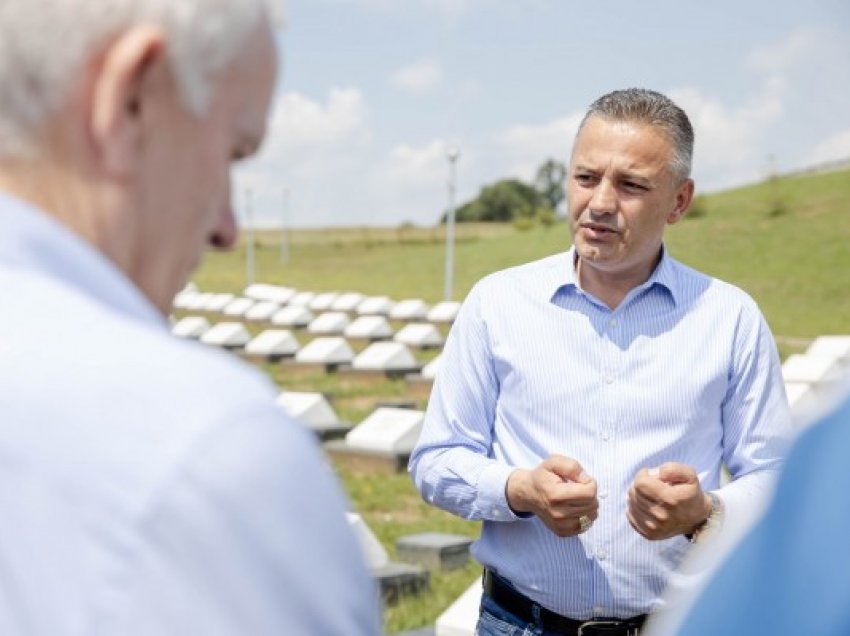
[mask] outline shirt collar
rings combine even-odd
[[[0,191],[0,214],[3,230],[0,234],[0,265],[30,271],[60,281],[116,311],[136,320],[162,327],[167,325],[165,318],[115,264],[60,222],[28,203]]]
[[[666,247],[662,243],[662,254],[659,262],[647,281],[640,285],[635,289],[647,289],[656,286],[667,290],[674,304],[678,304],[681,292],[674,262]],[[550,300],[560,289],[568,289],[579,292],[580,288],[574,265],[576,256],[575,247],[571,247],[563,256],[563,260],[559,259],[559,266],[551,269],[548,278],[545,282],[546,291]]]

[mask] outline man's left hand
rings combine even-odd
[[[683,464],[668,462],[657,468],[641,470],[636,476],[628,494],[628,506],[627,515],[630,523],[637,532],[649,540],[659,540],[692,532],[709,516],[711,509],[711,502],[702,490],[695,470],[691,467]]]

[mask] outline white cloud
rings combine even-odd
[[[764,154],[764,139],[770,128],[782,116],[782,88],[774,82],[765,82],[760,92],[740,107],[729,107],[717,99],[706,95],[696,88],[683,88],[670,91],[669,96],[687,112],[695,131],[694,174],[698,185],[710,189],[739,184],[763,177],[768,158]]]
[[[398,87],[407,90],[420,93],[429,91],[439,85],[443,76],[441,68],[434,61],[424,60],[419,62],[406,66],[398,70],[393,74],[391,79],[393,84]]]
[[[357,88],[331,88],[326,104],[319,103],[299,93],[286,93],[277,102],[271,116],[267,143],[274,147],[284,146],[290,152],[319,145],[333,144],[345,138],[361,134],[365,131],[365,107],[362,93]]]
[[[540,124],[521,124],[515,125],[497,134],[494,141],[506,171],[505,176],[513,176],[529,181],[533,178],[537,168],[546,160],[551,158],[564,162],[568,161],[571,146],[579,125],[583,116],[583,112],[575,112],[564,117]]]
[[[850,159],[850,128],[837,132],[824,139],[815,146],[806,158],[803,168],[823,163]]]
[[[761,47],[754,50],[748,55],[745,61],[746,66],[755,71],[775,74],[784,72],[809,55],[817,50],[819,42],[824,35],[815,29],[810,28],[797,31],[788,35],[785,39],[769,46]]]
[[[279,217],[283,189],[288,187],[292,195],[293,209],[299,211],[295,219],[299,225],[314,225],[333,222],[333,215],[339,210],[334,203],[346,200],[337,194],[356,187],[354,178],[370,145],[371,133],[367,123],[365,100],[360,90],[355,88],[332,88],[324,101],[317,101],[299,93],[287,93],[279,98],[270,117],[267,138],[259,155],[238,168],[235,175],[234,203],[239,209],[244,201],[244,190],[250,186],[255,198],[256,216]]]
[[[411,188],[432,187],[446,178],[448,161],[445,154],[449,144],[441,139],[436,139],[416,148],[408,144],[401,144],[396,146],[390,151],[389,158],[385,165],[386,176],[393,188]]]

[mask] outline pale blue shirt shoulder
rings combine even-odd
[[[0,534],[0,631],[5,634],[105,634],[380,633],[375,591],[344,518],[345,498],[310,433],[274,406],[275,389],[266,378],[226,353],[172,337],[166,323],[118,269],[53,220],[5,196],[0,199],[0,289],[4,289],[0,327],[0,508],[4,511]]]
[[[482,537],[472,548],[477,559],[510,579],[522,592],[552,610],[578,619],[601,615],[633,616],[655,608],[666,580],[689,546],[684,536],[657,542],[646,541],[629,526],[625,513],[626,492],[639,469],[674,460],[695,467],[705,489],[719,489],[721,465],[726,465],[736,480],[718,491],[732,516],[766,485],[778,465],[790,424],[774,340],[756,304],[742,290],[699,273],[675,261],[665,252],[650,280],[631,291],[614,312],[580,288],[575,280],[572,251],[489,275],[469,293],[448,338],[428,409],[423,433],[410,461],[411,474],[425,499],[462,517],[484,520]],[[532,468],[554,452],[577,459],[599,485],[600,517],[589,532],[571,539],[558,539],[536,518],[518,518],[507,505],[504,486],[514,468]]]

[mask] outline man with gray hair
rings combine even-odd
[[[472,288],[450,333],[428,407],[424,429],[410,462],[411,475],[425,500],[463,517],[483,521],[482,534],[472,551],[486,569],[478,634],[637,634],[648,614],[658,607],[667,579],[694,541],[710,541],[725,516],[737,518],[765,492],[778,466],[790,425],[775,343],[757,306],[742,290],[697,272],[674,260],[663,244],[664,229],[684,217],[695,189],[690,176],[693,130],[686,114],[668,98],[651,90],[631,89],[609,93],[594,102],[580,125],[572,151],[566,190],[573,245],[568,252],[490,275]],[[732,481],[721,487],[721,468],[727,466]]]
[[[0,310],[0,570],[0,634],[376,634],[380,632],[377,595],[344,517],[345,498],[309,432],[282,414],[274,401],[277,391],[265,377],[229,356],[170,335],[167,317],[174,296],[199,261],[204,245],[227,249],[236,241],[229,177],[231,163],[254,153],[262,141],[277,69],[275,45],[266,6],[259,0],[4,0],[0,6]]]

